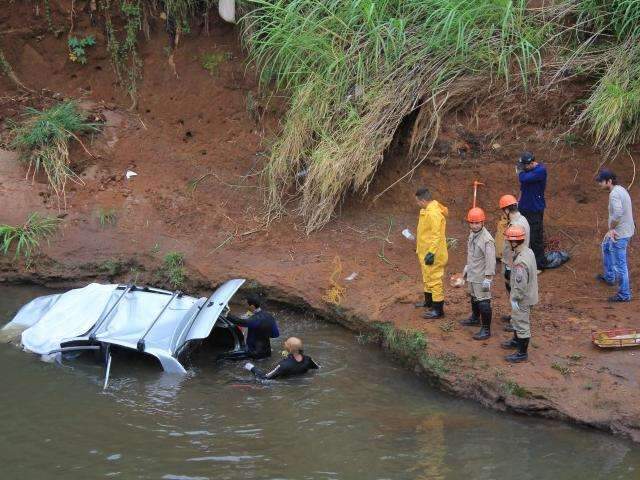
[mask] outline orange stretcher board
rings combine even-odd
[[[640,346],[640,329],[636,329],[620,328],[622,329],[617,329],[595,332],[592,333],[592,340],[595,345],[602,348],[614,348]]]

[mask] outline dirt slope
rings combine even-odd
[[[107,119],[103,133],[86,141],[93,158],[76,145],[72,159],[85,182],[70,190],[62,230],[28,271],[3,258],[3,279],[79,284],[93,278],[163,282],[156,269],[166,251],[185,252],[192,288],[206,288],[232,276],[244,276],[285,299],[308,305],[357,330],[366,330],[370,322],[392,322],[399,328],[426,332],[430,362],[417,362],[416,368],[449,390],[498,408],[567,419],[640,438],[640,397],[638,381],[640,350],[598,351],[589,343],[592,330],[637,325],[637,302],[612,306],[604,301],[613,292],[593,281],[600,264],[599,242],[606,230],[607,196],[592,180],[602,158],[573,135],[564,135],[580,85],[550,93],[546,101],[529,104],[522,97],[491,102],[447,119],[435,156],[374,203],[372,199],[408,170],[401,138],[364,199],[347,197],[336,220],[322,231],[307,237],[296,217],[287,217],[265,228],[258,173],[265,160],[263,152],[277,125],[284,101],[273,97],[269,103],[259,95],[253,71],[246,67],[234,27],[213,22],[210,36],[196,34],[183,38],[176,56],[177,78],[166,59],[167,35],[158,27],[149,42],[141,42],[144,67],[138,110],[128,112],[129,99],[115,83],[101,32],[82,21],[76,22],[76,32],[97,34],[98,44],[85,67],[68,61],[65,33],[56,38],[46,31],[46,22],[24,4],[0,12],[0,45],[22,81],[45,96],[23,96],[4,78],[0,78],[0,116],[13,119],[24,105],[44,105],[56,95],[75,98]],[[466,225],[462,219],[471,201],[471,183],[475,178],[485,183],[478,198],[495,226],[499,195],[518,192],[513,160],[522,149],[532,149],[549,168],[548,207],[545,219],[548,239],[571,251],[573,258],[566,267],[544,273],[540,278],[541,304],[534,312],[531,361],[514,367],[504,362],[499,343],[508,337],[497,319],[492,339],[477,343],[456,321],[468,314],[465,291],[447,288],[446,320],[426,323],[412,304],[420,295],[419,271],[412,244],[399,234],[406,227],[415,231],[417,216],[412,194],[419,185],[429,185],[450,211],[448,234],[459,242],[451,253],[446,275],[461,271],[465,260]],[[18,223],[33,210],[60,213],[43,182],[27,182],[14,154],[0,150],[0,223]],[[338,255],[343,269],[334,276],[346,290],[340,309],[324,301]],[[201,55],[218,51],[226,57],[215,76],[202,69]],[[627,185],[632,181],[635,169],[627,156],[612,164]],[[499,280],[494,287],[496,317],[506,312],[507,299]],[[118,217],[115,226],[100,226],[97,215],[98,209],[114,209]],[[637,241],[632,242],[629,251],[632,285],[638,285]],[[56,23],[63,24],[68,12],[67,2],[53,3]],[[638,205],[638,186],[633,184],[630,195]],[[139,175],[128,180],[123,176],[128,169]],[[356,280],[343,280],[354,271]],[[201,178],[195,189],[188,184]]]

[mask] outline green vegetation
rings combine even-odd
[[[168,282],[171,287],[175,289],[183,288],[186,277],[186,272],[184,266],[184,255],[179,252],[170,252],[165,255],[163,263],[162,272],[163,279]]]
[[[201,60],[201,64],[204,69],[208,71],[211,76],[215,76],[218,74],[220,65],[226,60],[228,59],[229,55],[225,53],[219,52],[207,52],[202,55]]]
[[[503,384],[503,388],[506,394],[513,395],[520,398],[526,398],[530,396],[530,392],[525,388],[521,386],[515,381],[508,380]]]
[[[109,277],[113,277],[118,275],[122,273],[124,269],[124,265],[122,261],[115,259],[108,259],[101,263],[98,268],[101,272],[106,273]]]
[[[392,351],[411,358],[418,358],[423,355],[427,347],[427,342],[426,338],[422,332],[401,330],[396,328],[392,323],[379,323],[374,326],[379,333],[379,340],[384,344]]]
[[[545,29],[527,17],[525,1],[483,0],[388,0],[384,1],[304,0],[249,0],[255,8],[244,17],[245,41],[252,59],[259,66],[262,82],[273,81],[276,87],[289,90],[292,97],[281,138],[274,145],[265,174],[268,191],[267,204],[273,212],[280,213],[292,187],[297,186],[300,172],[306,171],[305,182],[299,186],[301,214],[305,217],[308,232],[320,227],[329,220],[335,207],[347,191],[366,192],[372,177],[401,122],[411,112],[420,110],[412,135],[411,150],[417,160],[423,158],[432,148],[442,115],[486,91],[498,76],[510,81],[516,72],[520,82],[528,86],[530,76],[536,76],[542,66],[540,50],[545,38]]]
[[[556,362],[551,365],[551,368],[556,370],[562,374],[563,376],[567,376],[571,374],[571,369],[567,366]]]
[[[49,183],[57,197],[66,207],[65,190],[68,180],[82,182],[70,168],[69,149],[69,143],[71,139],[79,140],[77,134],[99,130],[96,124],[86,122],[86,118],[74,101],[66,101],[42,111],[31,108],[27,108],[22,120],[18,124],[11,124],[11,145],[21,153],[21,158],[28,166],[28,173],[34,177],[42,169],[46,175]]]
[[[99,208],[97,212],[98,220],[101,226],[104,227],[111,225],[112,226],[116,224],[117,220],[117,214],[116,210],[112,208],[108,209]]]
[[[14,258],[21,256],[28,260],[40,247],[40,243],[44,240],[48,240],[57,229],[60,221],[58,218],[53,218],[41,215],[38,213],[31,213],[24,224],[19,226],[0,225],[0,247],[4,255],[7,255],[10,250],[14,249]]]
[[[69,57],[71,61],[76,62],[83,64],[87,64],[86,49],[87,48],[96,44],[95,38],[91,35],[82,38],[74,37],[70,37],[68,40],[69,53]]]
[[[411,169],[424,160],[433,147],[444,114],[498,90],[520,90],[532,96],[545,91],[544,87],[579,75],[596,83],[575,126],[584,126],[607,153],[614,154],[640,137],[640,3],[636,0],[562,0],[541,8],[528,8],[526,0],[361,0],[246,0],[251,9],[242,20],[244,39],[252,60],[257,64],[263,84],[269,82],[292,96],[282,133],[273,146],[264,177],[267,190],[266,203],[274,218],[283,212],[293,189],[299,197],[298,211],[305,219],[308,232],[324,226],[347,191],[366,194],[370,181],[401,122],[412,112],[415,118],[410,135]]]

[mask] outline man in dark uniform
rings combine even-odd
[[[248,329],[246,341],[247,349],[244,353],[236,352],[225,358],[243,359],[241,358],[252,358],[257,359],[266,358],[271,356],[271,348],[270,339],[279,337],[279,330],[274,316],[261,308],[262,303],[262,299],[256,295],[248,295],[247,301],[251,314],[247,319],[228,315],[226,318],[237,325]]]
[[[544,241],[543,236],[543,227],[544,211],[546,207],[545,194],[547,175],[547,171],[544,164],[536,162],[534,154],[530,152],[524,152],[520,157],[518,164],[518,175],[521,193],[518,205],[520,211],[527,220],[530,227],[530,248],[534,253],[538,270],[542,270],[545,265]]]

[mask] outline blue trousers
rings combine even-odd
[[[602,244],[603,269],[606,281],[619,284],[619,288],[617,296],[625,300],[631,299],[631,294],[627,258],[627,249],[630,237],[625,238],[619,238],[615,241],[610,238],[605,239]]]

